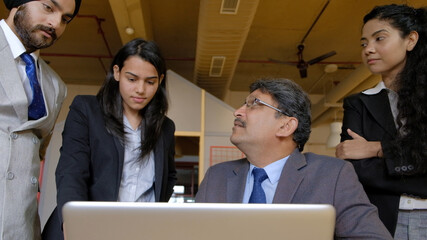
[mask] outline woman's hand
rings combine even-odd
[[[350,140],[346,140],[337,145],[336,150],[336,157],[343,159],[362,159],[374,157],[382,157],[382,149],[380,141],[367,141],[366,139],[352,131],[351,129],[347,129],[347,133],[354,139]]]

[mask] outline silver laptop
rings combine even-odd
[[[234,240],[238,239],[253,240],[293,239],[300,240],[333,240],[335,221],[335,210],[331,205],[293,204],[218,204],[196,203],[134,203],[112,202],[69,202],[63,208],[65,240],[120,240],[135,239],[158,240]]]

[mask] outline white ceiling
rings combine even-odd
[[[370,86],[378,81],[378,77],[372,77],[360,63],[360,34],[363,16],[376,5],[395,3],[404,3],[418,7],[427,5],[427,0],[240,0],[236,15],[220,14],[222,0],[83,0],[79,14],[70,24],[61,40],[50,48],[42,50],[42,55],[58,73],[67,84],[101,85],[114,53],[125,43],[136,36],[156,41],[159,45],[167,62],[168,68],[176,72],[234,107],[239,106],[242,101],[230,102],[228,97],[237,91],[247,91],[250,83],[261,77],[284,77],[294,80],[312,95],[319,95],[320,102],[312,105],[314,125],[330,121],[336,117],[340,101],[344,96]],[[304,60],[307,61],[330,51],[337,51],[336,55],[308,67],[308,77],[302,79],[296,66],[274,63],[269,58],[292,63],[297,63],[297,45],[304,39]],[[212,56],[226,56],[222,77],[209,77],[209,73]],[[335,73],[324,73],[324,67],[329,63],[337,64],[339,68]],[[0,18],[6,18],[7,11],[2,4],[0,11]],[[126,27],[132,27],[136,32],[131,35],[125,34]],[[326,7],[316,23],[316,19],[325,6]]]

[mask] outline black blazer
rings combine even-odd
[[[95,96],[76,96],[70,108],[65,124],[63,134],[63,143],[60,150],[61,154],[56,171],[57,199],[57,207],[50,217],[43,231],[43,239],[64,239],[61,228],[62,222],[62,211],[58,211],[67,201],[117,201],[124,161],[124,148],[119,139],[107,132],[99,104]],[[174,134],[175,126],[172,120],[166,118],[163,124],[161,136],[157,142],[154,150],[155,166],[155,201],[160,202],[167,202],[172,194],[176,179],[176,174],[174,158],[175,150]]]
[[[393,147],[391,142],[397,134],[396,128],[391,110],[387,92],[384,89],[378,93],[373,95],[368,95],[360,93],[350,96],[344,99],[344,116],[341,137],[341,141],[352,139],[347,133],[347,129],[349,128],[369,141],[380,141],[384,154],[383,158],[374,157],[369,159],[355,160],[350,159],[367,194],[371,202],[378,207],[380,218],[393,236],[396,227],[400,195],[407,194],[427,198],[427,176],[404,176],[400,174],[403,170],[407,169],[411,162],[406,159],[395,160],[388,153],[388,149]]]

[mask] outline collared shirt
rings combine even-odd
[[[155,202],[155,196],[154,191],[155,171],[154,155],[153,150],[142,159],[140,158],[141,134],[141,125],[134,131],[127,119],[124,115],[123,120],[126,139],[124,156],[124,160],[122,176],[119,192],[118,202]]]
[[[24,61],[19,57],[23,53],[27,51],[24,46],[19,39],[5,21],[6,20],[0,20],[0,26],[4,33],[13,55],[19,74],[21,78],[28,101],[29,105],[33,98],[33,94],[30,83],[25,70],[26,65]],[[39,49],[38,50],[30,54],[34,59],[38,70]],[[36,74],[39,76],[39,69]]]
[[[378,94],[381,90],[385,89],[387,92],[390,105],[392,113],[396,128],[398,128],[397,120],[398,110],[397,106],[398,98],[398,94],[394,91],[386,87],[383,81],[380,81],[374,88],[368,89],[362,92],[363,94],[368,95],[373,95]]]
[[[266,197],[266,203],[272,203],[281,174],[284,166],[289,156],[281,159],[270,164],[263,168],[266,172],[268,176],[268,179],[264,180],[261,185],[265,193]],[[254,178],[252,172],[255,166],[252,164],[250,164],[249,173],[248,171],[247,177],[243,199],[242,203],[248,203],[253,188]]]

